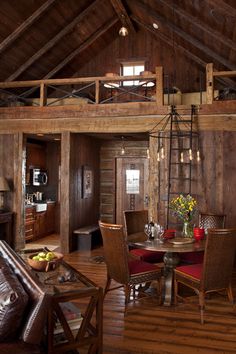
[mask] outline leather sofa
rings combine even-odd
[[[46,290],[39,281],[36,275],[17,253],[4,241],[0,239],[0,354],[6,354],[14,353],[21,354],[33,354],[46,353],[47,349],[42,345],[47,316],[47,309],[50,304],[51,297],[47,294]],[[19,289],[25,293],[25,296],[17,292]],[[14,313],[14,305],[16,308],[16,313]],[[16,282],[17,284],[16,289],[14,287]]]

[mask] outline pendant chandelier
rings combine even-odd
[[[199,133],[195,130],[193,130],[193,123],[195,112],[195,108],[193,105],[191,108],[191,119],[185,119],[177,112],[176,108],[172,104],[171,108],[171,112],[164,117],[149,133],[149,137],[150,136],[157,139],[157,160],[159,163],[163,160],[168,157],[173,149],[178,155],[178,159],[177,157],[179,163],[191,162],[194,160],[198,162],[201,162],[199,143]],[[170,140],[169,141],[169,149],[167,148],[166,139]]]

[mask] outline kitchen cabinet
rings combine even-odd
[[[33,239],[34,237],[35,217],[35,212],[36,214],[35,207],[31,206],[27,206],[25,210],[25,240],[28,241]]]
[[[36,212],[36,207],[32,205],[33,206],[28,206],[26,207],[25,216],[25,240],[28,241],[37,239],[53,233],[55,232],[55,203],[48,203],[47,205],[47,209],[46,211]]]
[[[46,211],[41,211],[43,212],[37,212],[35,215],[35,223],[34,238],[36,238],[36,239],[46,235],[47,234],[46,229]]]
[[[55,203],[49,203],[47,204],[46,219],[46,231],[50,234],[55,232]]]

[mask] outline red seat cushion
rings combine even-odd
[[[181,263],[194,264],[198,264],[203,262],[204,255],[204,251],[200,251],[200,252],[185,252],[180,254],[180,257]]]
[[[132,275],[145,272],[157,270],[160,269],[157,266],[149,263],[138,260],[129,260],[128,264],[130,273]]]
[[[200,280],[202,272],[203,266],[203,264],[193,264],[195,265],[190,265],[180,266],[176,268],[177,271],[185,274],[189,275],[198,280]]]
[[[139,257],[139,259],[146,262],[155,263],[162,262],[163,260],[163,258],[164,252],[153,251],[142,249],[134,249],[130,250],[130,253],[137,257]]]

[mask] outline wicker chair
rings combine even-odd
[[[204,228],[206,232],[209,228],[216,228],[220,229],[225,227],[225,225],[226,215],[222,214],[214,214],[200,213],[199,216],[199,226],[200,228]]]
[[[141,242],[146,240],[147,238],[144,233],[144,225],[148,223],[148,211],[146,210],[128,211],[124,211],[124,221],[126,237],[128,242]],[[164,254],[163,252],[153,251],[142,249],[130,249],[130,253],[139,259],[151,263],[156,263],[163,262],[163,258]]]
[[[236,245],[236,229],[208,229],[208,236],[206,240],[206,245],[203,263],[192,265],[179,266],[174,271],[175,297],[175,304],[177,304],[177,299],[180,297],[178,293],[178,284],[181,283],[188,287],[192,288],[198,295],[199,299],[201,322],[203,324],[204,320],[205,294],[212,292],[217,292],[222,290],[226,290],[230,302],[233,304],[233,296],[231,283],[231,279],[233,267]]]
[[[125,290],[125,311],[127,305],[130,300],[130,294],[132,289],[135,298],[135,285],[151,282],[156,280],[160,288],[161,269],[157,266],[152,264],[141,261],[130,256],[122,225],[109,224],[99,221],[99,224],[103,240],[104,255],[107,268],[107,280],[105,288],[104,297],[108,291],[116,289],[121,286],[124,286]],[[120,284],[118,287],[110,288],[112,279],[113,280]]]
[[[199,219],[198,223],[200,228],[204,228],[205,230],[206,235],[207,233],[209,228],[215,229],[221,229],[225,228],[225,225],[226,215],[222,214],[199,213]],[[204,255],[204,251],[200,252],[196,252],[182,253],[181,256],[181,263],[191,264],[195,264],[202,263],[203,261]]]

